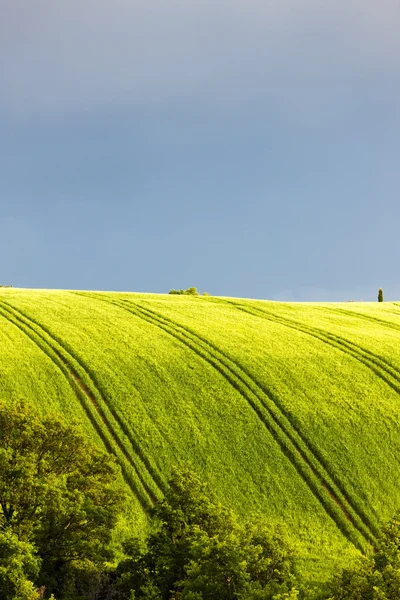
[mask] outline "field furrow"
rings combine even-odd
[[[310,441],[301,431],[291,419],[291,415],[285,410],[276,394],[259,382],[244,368],[225,353],[222,358],[230,360],[234,367],[246,375],[257,388],[257,396],[264,403],[266,398],[273,402],[275,406],[281,413],[278,419],[286,418],[286,434],[293,443],[298,446],[299,442],[302,443],[308,452],[302,455],[302,459],[309,461],[310,466],[315,469],[318,477],[324,482],[324,486],[328,491],[331,497],[335,502],[345,513],[347,518],[351,520],[355,514],[359,518],[363,525],[361,530],[372,541],[373,537],[377,535],[379,530],[379,525],[371,519],[346,490],[339,479],[330,471],[328,465],[317,449],[312,445]],[[216,347],[211,344],[209,340],[204,340],[191,330],[176,324],[177,327],[181,327],[188,333],[194,336],[202,342],[212,346],[216,352],[220,352]],[[147,308],[147,310],[168,321],[169,319]],[[398,392],[399,387],[395,385],[395,391]],[[297,439],[293,438],[295,433],[298,437]],[[336,487],[331,486],[333,481]],[[292,432],[289,428],[293,428]]]
[[[259,316],[273,322],[278,323],[311,336],[351,356],[362,363],[394,390],[398,394],[400,394],[400,370],[382,357],[359,345],[333,333],[327,332],[322,329],[309,326],[288,318],[277,315],[272,312],[268,312],[255,307],[244,307],[235,302],[229,302],[240,309],[255,316]]]
[[[72,355],[52,336],[48,330],[35,321],[25,315],[21,311],[0,300],[0,314],[23,332],[45,352],[61,370],[73,387],[91,422],[109,452],[115,455],[120,465],[125,479],[145,510],[148,511],[159,494],[159,490],[148,484],[142,474],[143,466],[138,466],[138,457],[128,450],[130,444],[126,444],[124,439],[117,432],[117,426],[111,424],[115,417],[113,412],[108,409],[104,400],[88,374]]]
[[[276,403],[276,399],[269,396],[260,387],[257,382],[237,364],[207,340],[203,339],[195,333],[137,302],[127,301],[123,299],[111,299],[101,295],[95,295],[99,300],[108,302],[144,319],[163,330],[183,343],[215,368],[242,394],[268,430],[274,437],[285,454],[289,458],[299,474],[307,483],[310,488],[340,529],[358,546],[363,545],[360,534],[369,541],[373,542],[374,535],[370,528],[348,502],[319,462],[282,413]]]
[[[361,319],[369,321],[376,323],[381,326],[400,331],[400,323],[397,323],[379,318],[373,316],[367,313],[361,313],[357,311],[352,311],[341,308],[334,308],[326,306],[317,306],[316,309],[325,312],[329,312],[337,316],[345,315],[352,318]]]
[[[397,394],[400,394],[400,370],[388,361],[365,348],[338,335],[299,322],[290,318],[284,317],[268,310],[258,308],[254,306],[244,305],[239,302],[233,301],[221,300],[248,314],[259,317],[270,322],[279,324],[310,336],[350,356],[373,372],[376,375]],[[339,478],[335,476],[325,459],[319,457],[323,462],[325,467],[348,500],[362,517],[365,522],[371,527],[371,531],[377,532],[378,524],[371,519],[359,505],[358,508],[355,502],[343,486]],[[310,440],[297,428],[300,434],[308,445],[312,445]],[[318,451],[315,447],[313,450],[316,455],[320,456]],[[286,412],[288,419],[291,419],[290,414]]]

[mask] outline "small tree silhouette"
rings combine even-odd
[[[378,302],[382,302],[384,301],[383,292],[382,288],[380,288],[378,292]]]

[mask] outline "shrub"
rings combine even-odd
[[[198,296],[200,295],[196,287],[190,287],[185,290],[181,289],[179,290],[171,289],[168,294],[183,295],[187,295]],[[203,296],[210,296],[210,294],[206,292],[203,292]]]
[[[400,596],[400,515],[396,515],[384,529],[378,540],[372,557],[368,558],[364,557],[352,568],[344,570],[332,583],[332,594],[329,600],[398,600]]]
[[[130,545],[129,549],[130,558],[119,566],[120,586],[124,591],[124,598],[168,600],[200,600],[204,598],[223,600],[252,600],[295,599],[297,595],[293,587],[294,582],[292,558],[282,533],[257,523],[240,524],[233,512],[222,506],[210,495],[207,488],[191,470],[186,467],[174,471],[166,497],[155,505],[154,514],[157,527],[148,539],[147,548],[143,550],[137,542]]]
[[[73,588],[82,564],[90,564],[95,568],[101,568],[111,556],[110,547],[112,532],[122,506],[124,494],[116,483],[117,469],[114,460],[87,441],[76,424],[68,423],[61,417],[53,413],[42,417],[37,407],[31,403],[20,401],[10,403],[0,402],[0,532],[6,532],[0,539],[0,589],[1,585],[1,568],[11,569],[7,561],[11,561],[15,568],[15,581],[20,581],[24,574],[37,585],[44,585],[49,592],[53,591],[57,594],[68,587]],[[14,600],[19,600],[19,596],[9,596]],[[77,597],[72,588],[71,596]]]

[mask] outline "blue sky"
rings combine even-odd
[[[400,299],[400,5],[398,0],[190,0],[95,0],[2,0],[0,7],[0,258],[2,283],[21,287],[99,289],[161,292],[194,285],[213,294],[288,300],[376,300],[378,286],[384,289],[386,299]]]

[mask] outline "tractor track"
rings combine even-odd
[[[223,301],[235,307],[244,312],[287,327],[311,336],[351,356],[372,371],[398,394],[400,395],[400,370],[389,362],[378,355],[349,340],[338,335],[329,333],[321,329],[302,324],[295,320],[262,310],[257,307],[250,307],[231,301]]]
[[[217,302],[226,304],[244,312],[271,322],[277,324],[287,327],[315,338],[352,357],[370,370],[376,375],[395,392],[400,395],[400,370],[396,367],[381,357],[355,343],[345,339],[338,335],[329,333],[323,330],[307,325],[302,324],[290,318],[281,316],[254,306],[233,301],[218,299]],[[362,509],[358,508],[358,512],[364,515],[365,520],[371,521],[369,517],[363,513]],[[331,476],[337,485],[341,485],[338,479],[332,473]],[[326,469],[330,470],[325,460],[321,457]],[[372,531],[376,530],[376,525],[372,524]],[[290,418],[290,414],[286,412],[288,420]],[[348,495],[342,488],[343,494]],[[319,454],[315,447],[314,452]],[[312,443],[307,439],[308,445]]]
[[[341,491],[317,456],[313,454],[311,449],[299,433],[288,420],[272,392],[268,393],[240,366],[220,351],[217,347],[194,332],[154,311],[135,302],[131,302],[123,299],[114,300],[100,294],[76,292],[80,294],[114,305],[154,325],[177,339],[197,354],[217,370],[242,396],[255,412],[263,424],[271,434],[291,463],[341,531],[359,548],[363,545],[359,539],[359,534],[368,542],[373,543],[377,530]]]
[[[368,320],[370,322],[374,322],[385,327],[389,329],[400,331],[400,324],[395,323],[374,317],[370,315],[344,309],[340,308],[336,308],[321,306],[316,306],[315,308],[321,311],[325,312],[329,312],[337,316],[342,315],[350,316],[353,318]],[[399,315],[398,311],[389,313]]]
[[[13,324],[44,352],[62,372],[75,392],[78,399],[89,419],[108,451],[116,457],[121,467],[124,478],[144,509],[148,512],[158,497],[144,479],[135,461],[125,447],[112,425],[101,404],[106,404],[91,378],[84,368],[70,352],[43,326],[27,316],[20,310],[7,304],[4,300],[0,300],[0,314],[6,319]],[[103,429],[98,423],[99,418],[112,441],[108,437]],[[135,480],[132,476],[131,470],[135,473]],[[114,418],[113,412],[107,407]],[[143,463],[142,458],[138,456],[139,460]],[[85,374],[80,373],[81,369]]]

